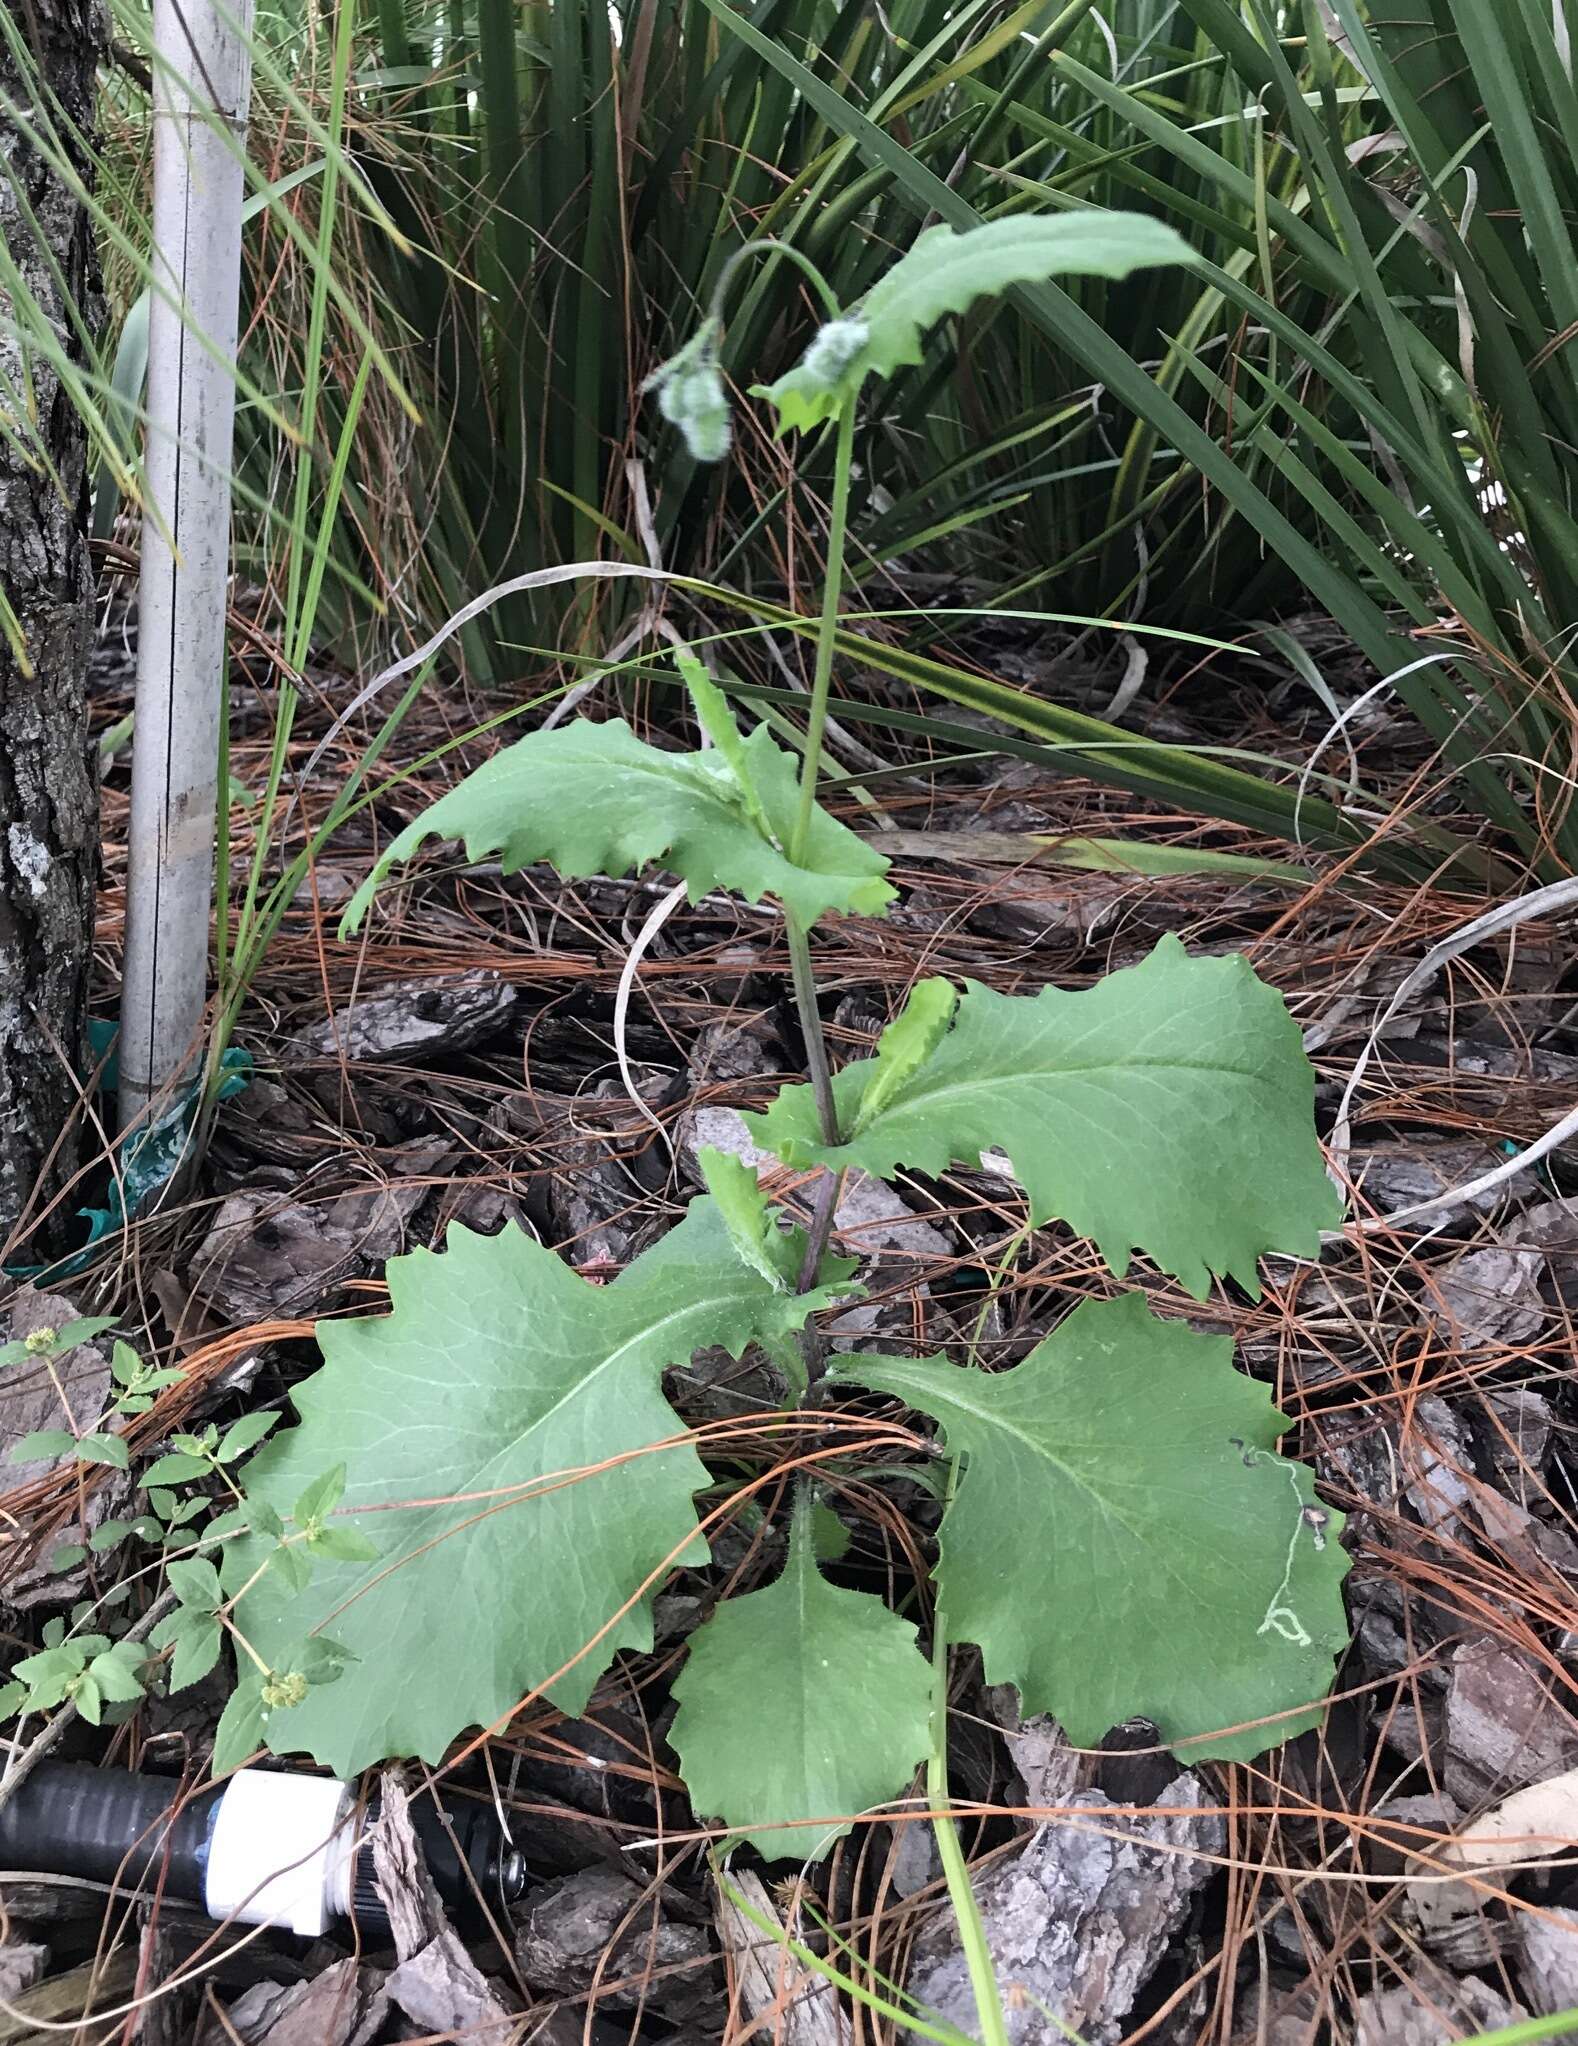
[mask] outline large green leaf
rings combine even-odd
[[[1189,1757],[1249,1757],[1315,1722],[1346,1636],[1340,1586],[1348,1563],[1337,1538],[1342,1517],[1316,1501],[1310,1473],[1274,1454],[1285,1423],[1264,1388],[1233,1369],[1230,1342],[1152,1317],[1138,1293],[1082,1305],[1015,1370],[993,1375],[941,1361],[850,1356],[834,1363],[832,1378],[891,1394],[937,1418],[962,1469],[940,1532],[939,1594],[951,1637],[980,1644],[987,1681],[1015,1684],[1027,1713],[1053,1713],[1078,1745],[1090,1745],[1128,1717],[1144,1716]]]
[[[651,1646],[644,1582],[673,1552],[704,1561],[692,1497],[707,1475],[660,1388],[662,1370],[687,1362],[697,1346],[721,1344],[737,1356],[749,1340],[782,1336],[833,1295],[847,1264],[829,1268],[823,1290],[799,1297],[779,1291],[738,1259],[714,1203],[695,1200],[679,1225],[609,1285],[595,1286],[511,1226],[491,1239],[452,1225],[445,1253],[420,1250],[390,1262],[388,1316],[319,1324],[326,1365],[293,1394],[302,1425],[274,1438],[248,1468],[248,1494],[287,1516],[307,1485],[337,1463],[347,1468],[340,1513],[331,1524],[374,1539],[377,1562],[317,1563],[307,1589],[293,1594],[273,1569],[240,1602],[242,1630],[267,1661],[320,1626],[357,1657],[338,1681],[270,1719],[269,1740],[279,1753],[305,1751],[346,1776],[383,1757],[415,1754],[433,1763],[464,1728],[492,1723],[538,1685],[568,1711],[578,1711],[617,1648]],[[225,1585],[233,1595],[260,1562],[257,1544],[241,1543],[227,1558]]]
[[[946,224],[927,229],[845,317],[826,323],[813,338],[800,362],[761,392],[777,409],[780,430],[813,427],[853,398],[868,375],[888,376],[901,367],[921,364],[924,333],[946,314],[963,312],[980,297],[1000,294],[1012,286],[1072,272],[1120,279],[1140,268],[1199,260],[1176,230],[1150,215],[1093,211],[1050,215],[1017,214],[958,232]]]
[[[818,1567],[809,1494],[797,1502],[785,1570],[770,1586],[723,1603],[693,1637],[685,1666],[673,1688],[680,1705],[670,1734],[696,1811],[720,1817],[768,1858],[817,1859],[849,1826],[836,1823],[840,1815],[857,1815],[902,1794],[928,1746],[932,1675],[911,1623],[890,1612],[875,1595],[830,1585]],[[835,1821],[824,1828],[791,1823],[818,1819]]]
[[[889,863],[881,854],[823,810],[814,811],[804,865],[792,863],[779,848],[789,842],[797,795],[796,765],[761,726],[742,743],[751,785],[743,788],[721,750],[671,754],[645,744],[619,719],[595,725],[583,721],[526,736],[490,759],[404,829],[387,848],[346,909],[341,934],[356,930],[381,880],[431,837],[460,838],[472,860],[499,854],[506,874],[543,859],[568,878],[623,873],[660,863],[688,882],[692,899],[716,887],[730,888],[753,902],[771,894],[807,925],[829,910],[879,915],[896,892],[882,879]],[[756,820],[758,803],[777,843],[764,836]]]
[[[855,1134],[838,1148],[821,1143],[810,1087],[786,1087],[764,1113],[745,1116],[754,1139],[797,1168],[819,1162],[890,1177],[901,1165],[932,1173],[998,1145],[1008,1151],[1037,1224],[1057,1216],[1094,1241],[1119,1277],[1140,1248],[1202,1298],[1212,1272],[1230,1275],[1257,1294],[1256,1261],[1265,1250],[1316,1256],[1322,1228],[1338,1224],[1341,1205],[1323,1167],[1312,1121],[1313,1075],[1281,996],[1258,980],[1242,956],[1192,959],[1170,934],[1140,963],[1077,994],[1048,987],[1033,997],[1007,997],[971,981],[949,1033],[890,1092],[882,1055],[847,1067],[834,1082],[842,1129]],[[872,1087],[885,1097],[875,1116],[866,1117],[863,1100]]]

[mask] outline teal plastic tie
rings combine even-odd
[[[173,1177],[186,1146],[203,1099],[204,1083],[200,1078],[189,1087],[175,1106],[155,1124],[135,1132],[119,1146],[120,1168],[111,1178],[108,1206],[80,1208],[77,1215],[87,1224],[87,1240],[79,1250],[43,1265],[8,1264],[3,1268],[6,1278],[58,1280],[78,1274],[93,1261],[109,1237],[119,1232],[144,1203]],[[99,1069],[98,1092],[112,1097],[118,1089],[118,1071],[113,1049],[118,1026],[98,1019],[89,1020],[90,1046],[95,1067]],[[254,1064],[250,1052],[233,1046],[222,1053],[215,1099],[220,1103],[233,1097],[248,1086]]]

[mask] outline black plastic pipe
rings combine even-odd
[[[167,1779],[80,1764],[45,1764],[33,1771],[0,1808],[0,1872],[61,1874],[130,1890],[162,1884],[164,1892],[226,1917],[233,1912],[254,1922],[278,1920],[302,1932],[322,1929],[319,1921],[353,1914],[364,1932],[388,1929],[372,1878],[372,1853],[365,1834],[354,1845],[343,1829],[356,1823],[347,1787],[296,1772],[249,1770],[181,1800],[179,1785]],[[525,1885],[524,1863],[510,1846],[491,1807],[468,1798],[412,1799],[410,1816],[439,1896],[458,1917],[481,1919],[481,1899],[496,1913],[517,1899]],[[298,1917],[273,1893],[252,1912],[247,1906],[267,1883],[295,1880]],[[295,1833],[269,1825],[275,1811],[311,1789]],[[322,1852],[330,1838],[341,1844],[332,1859]],[[364,1815],[369,1823],[378,1814],[375,1800]]]

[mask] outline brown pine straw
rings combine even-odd
[[[1399,1843],[1427,1867],[1439,1862],[1441,1834],[1379,1825],[1375,1808],[1434,1779],[1429,1686],[1458,1642],[1483,1636],[1531,1657],[1559,1710],[1578,1727],[1572,1677],[1551,1643],[1578,1619],[1572,1586],[1521,1541],[1472,1528],[1477,1471],[1457,1523],[1433,1528],[1353,1494],[1340,1457],[1384,1434],[1401,1476],[1413,1482],[1442,1454],[1420,1412],[1426,1397],[1448,1397],[1512,1458],[1514,1446],[1488,1395],[1515,1386],[1558,1389],[1569,1373],[1575,1331],[1562,1304],[1527,1343],[1478,1342],[1442,1314],[1446,1267],[1497,1232],[1473,1217],[1429,1237],[1379,1230],[1311,1267],[1273,1261],[1259,1302],[1218,1289],[1203,1306],[1142,1265],[1132,1274],[1159,1310],[1229,1334],[1292,1422],[1286,1448],[1318,1463],[1329,1500],[1349,1513],[1354,1589],[1384,1580],[1400,1600],[1408,1659],[1394,1674],[1345,1669],[1326,1729],[1248,1765],[1203,1767],[1208,1798],[1227,1828],[1210,1937],[1125,2037],[1218,2046],[1270,2015],[1280,1961],[1267,1927],[1282,1912],[1306,1937],[1311,2042],[1324,2022],[1346,2037],[1356,1996],[1420,1972],[1395,1879]],[[576,1146],[592,1138],[653,1166],[619,1220],[655,1235],[687,1192],[629,1102],[588,1092],[613,1067],[605,1017],[631,934],[654,897],[637,882],[563,884],[540,870],[510,879],[435,845],[381,899],[358,942],[339,942],[337,908],[387,837],[498,742],[464,742],[444,761],[416,764],[500,708],[435,682],[397,732],[378,777],[406,775],[327,847],[291,904],[252,986],[240,1036],[301,1114],[287,1198],[314,1206],[402,1175],[382,1121],[445,1131],[453,1155],[426,1179],[426,1240],[481,1186],[514,1198],[583,1170]],[[1008,992],[1081,985],[1150,948],[1161,918],[1195,948],[1244,948],[1305,1025],[1326,1024],[1314,1061],[1334,1089],[1401,973],[1482,903],[1442,889],[1407,889],[1252,834],[1018,765],[993,787],[935,789],[927,773],[880,785],[881,807],[905,829],[1018,829],[1026,809],[1057,831],[1302,858],[1315,878],[1301,895],[1200,878],[1164,883],[1047,870],[900,862],[901,914],[829,924],[821,961],[838,1059],[861,1055],[908,987],[927,974],[969,975]],[[681,1788],[662,1746],[668,1686],[684,1651],[677,1642],[609,1671],[580,1724],[534,1695],[501,1728],[458,1743],[438,1775],[499,1801],[525,1840],[539,1812],[620,1843],[658,1841],[632,1925],[656,1938],[659,1876],[706,1890],[701,1861],[717,1830],[681,1821]],[[100,1269],[64,1286],[84,1312],[121,1310],[145,1355],[186,1372],[128,1432],[137,1455],[206,1415],[216,1380],[257,1352],[278,1394],[316,1364],[312,1321],[279,1317],[230,1328],[216,1318],[196,1253],[217,1203],[201,1186],[168,1216],[125,1233]],[[1416,1012],[1421,1030],[1446,1040],[1494,1024],[1519,1071],[1488,1078],[1390,1039],[1372,1065],[1354,1110],[1359,1151],[1393,1126],[1524,1145],[1572,1106],[1564,1087],[1534,1073],[1520,975],[1543,926],[1451,963]],[[751,1412],[692,1431],[704,1454],[727,1458],[764,1515],[706,1592],[748,1591],[773,1571],[768,1539],[798,1473],[859,1453],[860,1478],[830,1478],[862,1563],[900,1597],[923,1575],[931,1540],[889,1477],[922,1454],[921,1431],[883,1402],[847,1408],[835,1441]],[[684,1070],[704,1030],[775,1023],[783,951],[771,916],[710,901],[678,912],[642,966],[631,1013],[636,1064]],[[395,980],[435,981],[482,967],[522,990],[523,1046],[424,1067],[323,1061],[277,1074],[269,1064],[284,1036]],[[990,1175],[960,1172],[904,1191],[917,1216],[953,1230],[945,1256],[876,1259],[873,1297],[903,1309],[884,1341],[961,1354],[981,1304],[952,1305],[951,1284],[995,1269],[1024,1221],[1017,1190]],[[917,1927],[943,1903],[938,1883],[900,1899],[892,1874],[902,1829],[927,1820],[919,1798],[859,1819],[806,1891],[791,1877],[780,1896],[813,1946],[821,1911],[846,1945],[837,1962],[872,1981],[900,1979]],[[980,1343],[983,1362],[1010,1367],[1074,1303],[1114,1289],[1091,1249],[1057,1228],[1035,1231],[1007,1269]],[[263,787],[279,668],[267,616],[237,649],[232,770],[246,789]],[[1385,727],[1357,739],[1366,782],[1460,826],[1429,751]],[[80,1511],[79,1474],[58,1471],[0,1497],[8,1555],[46,1553]],[[1087,1812],[1025,1813],[996,1780],[957,1809],[980,1870],[1001,1864],[1037,1817],[1110,1825]],[[105,1012],[110,1014],[123,908],[125,799],[118,767],[105,790],[105,879],[98,936]],[[1298,760],[1301,751],[1222,656],[1202,676],[1235,743]],[[302,801],[276,813],[292,855],[377,726],[371,721],[336,738]],[[658,1114],[672,1139],[694,1105],[760,1106],[778,1076],[728,1080],[703,1067]],[[344,679],[311,674],[287,758],[286,794],[344,699]],[[523,1764],[577,1769],[616,1799],[601,1811],[546,1804],[519,1785]],[[164,1268],[196,1292],[196,1333],[177,1345],[159,1312],[152,1282]],[[955,1658],[956,1752],[975,1768],[976,1669]],[[1522,1491],[1551,1525],[1578,1536],[1574,1498],[1523,1471]],[[381,1312],[382,1283],[361,1277],[338,1289],[330,1314]],[[519,1136],[487,1121],[509,1098],[540,1102],[546,1120]],[[249,862],[261,822],[255,807],[232,811],[234,875]],[[1405,1784],[1403,1759],[1376,1739],[1385,1725],[1411,1730],[1424,1760]],[[613,1967],[572,2007],[613,2022]],[[1481,1878],[1497,1913],[1538,1911],[1537,1901]],[[1162,686],[1162,710],[1200,708],[1182,675]],[[219,1114],[220,1146],[244,1124],[245,1097]],[[574,1241],[559,1247],[596,1279],[614,1275]],[[670,700],[636,688],[626,708],[671,715]],[[895,2035],[856,2010],[858,2046]],[[136,1727],[117,1734],[109,1759],[136,1761]],[[92,1195],[92,1159],[66,1205]],[[860,736],[889,751],[899,740],[872,727]],[[522,702],[551,677],[523,675]],[[649,1966],[637,1989],[673,1975]],[[93,1465],[81,1485],[114,1481]]]

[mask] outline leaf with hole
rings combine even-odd
[[[1188,1759],[1247,1758],[1315,1723],[1346,1635],[1341,1585],[1348,1564],[1337,1537],[1342,1517],[1316,1500],[1309,1472],[1275,1454],[1285,1424],[1266,1389],[1234,1369],[1230,1342],[1152,1316],[1138,1293],[1082,1305],[1016,1368],[996,1375],[943,1362],[854,1355],[834,1362],[831,1378],[889,1394],[935,1418],[962,1470],[939,1533],[939,1592],[951,1637],[980,1645],[987,1682],[1016,1685],[1026,1714],[1053,1713],[1077,1745],[1092,1745],[1125,1719],[1144,1716]]]
[[[317,1559],[309,1587],[294,1594],[271,1570],[241,1598],[237,1623],[266,1661],[327,1623],[358,1661],[350,1673],[270,1726],[283,1752],[303,1749],[347,1776],[386,1756],[415,1754],[435,1763],[464,1728],[491,1725],[534,1690],[574,1713],[618,1648],[651,1646],[649,1588],[670,1560],[704,1560],[692,1495],[708,1481],[690,1437],[661,1394],[661,1374],[709,1344],[740,1354],[749,1341],[786,1335],[837,1294],[848,1265],[829,1263],[819,1290],[783,1295],[737,1257],[715,1204],[700,1198],[671,1232],[607,1286],[595,1286],[513,1227],[490,1239],[452,1225],[445,1252],[417,1251],[389,1263],[390,1313],[382,1318],[320,1323],[325,1367],[295,1390],[302,1425],[274,1437],[247,1468],[248,1494],[286,1512],[333,1457],[346,1466],[336,1523],[373,1535],[382,1553],[376,1564]],[[269,1546],[254,1536],[227,1545],[223,1577],[233,1593],[251,1577]]]
[[[815,809],[803,864],[792,863],[781,849],[790,842],[798,791],[796,764],[760,725],[741,744],[750,784],[744,787],[718,747],[695,753],[664,752],[640,740],[622,719],[598,724],[579,722],[528,735],[491,758],[403,830],[386,849],[346,909],[341,935],[356,931],[382,879],[431,837],[460,838],[473,861],[498,855],[506,875],[543,860],[567,878],[598,875],[617,877],[658,864],[686,881],[693,901],[714,888],[729,888],[753,903],[771,895],[806,925],[829,911],[880,915],[895,892],[883,878],[889,862],[825,810]],[[766,836],[755,819],[763,815],[773,836]]]
[[[680,1705],[670,1733],[696,1811],[719,1817],[768,1858],[817,1859],[849,1828],[848,1819],[903,1794],[928,1747],[932,1673],[912,1623],[894,1614],[872,1593],[833,1586],[822,1573],[810,1495],[803,1490],[794,1514],[787,1560],[780,1576],[766,1588],[727,1600],[695,1633],[673,1692]]]
[[[1314,1076],[1281,996],[1258,980],[1243,957],[1192,958],[1168,935],[1144,961],[1078,993],[1047,987],[1035,996],[1004,996],[971,981],[951,1028],[869,1117],[864,1096],[884,1075],[882,1058],[855,1062],[834,1081],[842,1127],[858,1134],[837,1148],[822,1143],[810,1086],[785,1087],[765,1112],[743,1117],[755,1141],[798,1169],[817,1163],[890,1177],[902,1166],[929,1173],[979,1161],[984,1148],[1006,1144],[1036,1225],[1057,1217],[1094,1242],[1119,1277],[1140,1249],[1203,1298],[1212,1272],[1230,1275],[1258,1298],[1257,1260],[1265,1251],[1317,1256],[1321,1230],[1339,1224],[1341,1203],[1324,1170],[1313,1124]]]

